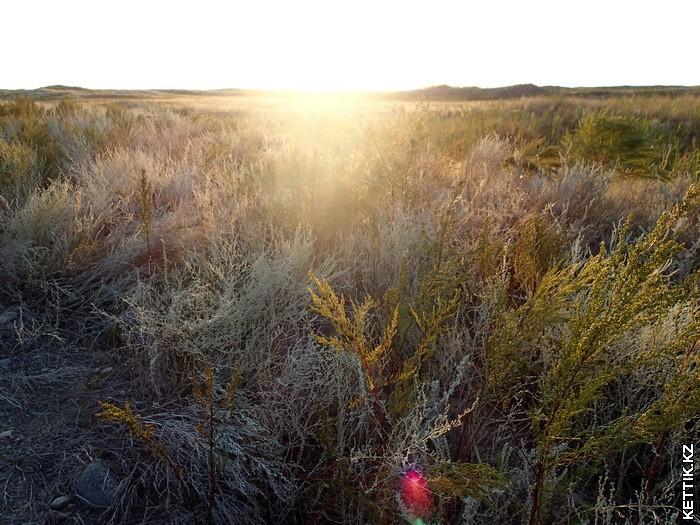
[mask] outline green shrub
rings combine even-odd
[[[583,118],[575,131],[565,137],[564,144],[573,159],[580,162],[594,162],[618,169],[624,173],[649,176],[665,174],[667,170],[663,163],[664,155],[663,144],[655,134],[651,122],[645,119],[627,116],[609,115],[605,113],[593,113]]]
[[[696,344],[700,329],[699,293],[694,278],[678,280],[673,273],[674,258],[683,248],[671,236],[674,226],[697,205],[697,188],[691,188],[683,203],[663,215],[650,233],[635,243],[626,242],[627,228],[620,230],[616,246],[609,253],[603,245],[598,254],[581,264],[553,268],[544,275],[533,295],[525,304],[514,310],[503,309],[487,345],[489,380],[501,402],[507,405],[514,404],[530,419],[536,455],[529,524],[540,523],[547,519],[548,481],[559,468],[579,469],[591,463],[598,463],[623,448],[635,443],[654,444],[664,431],[683,432],[684,423],[700,411],[700,374],[690,363],[700,359]],[[606,389],[620,378],[644,368],[654,370],[662,361],[675,364],[670,378],[658,381],[655,397],[643,406],[620,405],[602,413],[596,408],[606,397]],[[640,343],[649,331],[658,335],[651,346]]]
[[[518,226],[516,237],[513,248],[513,264],[514,276],[519,283],[527,292],[532,293],[548,270],[553,267],[563,259],[566,239],[560,227],[553,218],[545,213],[539,213],[524,218]]]

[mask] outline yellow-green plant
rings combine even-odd
[[[699,376],[686,364],[688,350],[698,338],[698,289],[691,281],[673,279],[673,257],[683,248],[672,237],[673,228],[697,203],[697,188],[691,188],[682,203],[661,217],[652,231],[634,244],[627,241],[628,226],[623,228],[612,252],[602,246],[598,254],[582,264],[554,268],[545,274],[533,296],[517,310],[507,311],[504,304],[487,345],[487,374],[492,387],[503,403],[525,407],[529,416],[537,452],[529,524],[540,523],[546,496],[543,492],[546,478],[556,466],[595,461],[631,442],[654,442],[664,426],[679,427],[686,418],[700,410],[700,397],[693,393],[700,387]],[[664,386],[663,394],[647,410],[631,413],[624,407],[611,421],[593,417],[596,402],[602,399],[606,386],[639,367],[660,359],[680,360],[675,378]],[[655,348],[646,352],[628,348],[642,332],[664,324],[668,343],[665,349]],[[666,322],[670,311],[681,312],[674,323]]]
[[[507,478],[488,464],[479,464],[461,463],[449,461],[444,461],[431,466],[428,475],[428,482],[431,490],[441,495],[449,497],[469,497],[479,500],[488,499],[492,490],[498,489],[502,490],[507,487]]]
[[[391,379],[392,391],[390,409],[394,417],[402,417],[411,409],[413,385],[417,379],[426,379],[425,365],[429,364],[438,349],[440,337],[448,331],[450,321],[455,317],[461,303],[461,295],[459,285],[460,269],[456,259],[448,259],[430,270],[421,280],[413,300],[409,302],[404,294],[397,294],[398,298],[406,303],[405,308],[410,316],[403,325],[413,324],[404,331],[409,332],[411,328],[417,333],[413,338],[406,336],[402,340],[408,348],[398,357],[399,362],[395,363],[393,369],[397,371]]]
[[[368,321],[370,313],[377,308],[377,302],[368,295],[361,304],[350,301],[350,317],[346,309],[346,299],[336,294],[328,282],[312,274],[311,279],[318,292],[309,289],[313,310],[331,323],[334,335],[315,334],[316,340],[321,344],[356,356],[361,365],[368,391],[374,402],[375,416],[382,427],[385,421],[384,408],[382,404],[383,389],[385,385],[384,370],[388,353],[396,333],[398,318],[398,307],[394,308],[390,318],[376,342],[372,342]]]
[[[121,424],[126,428],[130,435],[139,440],[150,450],[165,459],[169,459],[168,448],[155,437],[155,425],[142,422],[140,416],[134,412],[129,401],[125,401],[123,408],[117,405],[109,402],[99,401],[101,410],[96,414],[98,418],[103,420]]]
[[[668,176],[673,161],[681,155],[671,136],[664,138],[658,135],[651,120],[631,116],[611,115],[604,112],[588,114],[581,120],[577,129],[564,137],[564,144],[571,156],[576,160],[587,162],[598,162],[618,169],[624,173],[645,176]]]
[[[389,307],[390,314],[387,322],[373,325],[369,322],[379,309],[378,303],[368,296],[359,304],[337,295],[327,281],[311,275],[311,279],[317,291],[310,290],[313,310],[329,322],[332,329],[332,335],[314,334],[320,344],[357,356],[374,403],[374,412],[380,431],[375,453],[381,456],[398,423],[408,416],[415,400],[414,389],[424,366],[436,352],[440,335],[446,331],[447,322],[454,317],[459,306],[459,293],[447,275],[454,277],[451,263],[443,262],[441,269],[430,273],[422,282],[415,301],[408,309],[418,335],[415,343],[407,353],[391,346],[396,343],[400,312],[399,303]],[[445,461],[429,468],[431,490],[447,498],[471,496],[477,499],[486,499],[493,490],[505,488],[505,477],[488,464],[475,464]],[[393,289],[386,297],[396,300],[398,293]],[[402,343],[409,345],[411,338],[403,338]],[[390,372],[399,369],[398,375]],[[444,295],[448,289],[451,295]]]
[[[517,236],[513,248],[513,265],[514,275],[518,282],[528,293],[532,293],[546,272],[560,261],[563,256],[565,237],[556,223],[542,212],[527,217],[522,220],[517,229]]]
[[[203,365],[204,381],[193,381],[193,388],[194,398],[201,410],[201,418],[196,430],[203,436],[207,443],[208,479],[207,522],[210,525],[213,521],[213,513],[217,490],[217,473],[216,456],[217,442],[216,429],[218,425],[216,414],[218,407],[218,401],[215,395],[216,380],[214,366],[208,361]],[[240,368],[236,368],[232,374],[226,387],[223,405],[231,415],[235,405],[235,395],[241,379]]]

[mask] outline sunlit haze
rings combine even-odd
[[[407,2],[357,0],[352,2],[314,1],[143,1],[101,2],[81,0],[64,1],[6,1],[1,8],[3,52],[0,88],[32,88],[56,84],[95,88],[164,88],[207,89],[230,88],[322,90],[403,90],[439,84],[490,87],[523,83],[570,86],[615,85],[700,84],[700,71],[697,67],[697,24],[700,19],[700,1],[508,1],[504,0]]]

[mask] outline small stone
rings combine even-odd
[[[58,510],[68,506],[73,500],[72,496],[65,495],[61,496],[55,498],[50,504],[50,508],[53,510]]]
[[[16,310],[7,309],[0,313],[0,327],[6,325],[10,324],[17,316]]]
[[[113,367],[109,367],[109,366],[104,368],[99,372],[103,375],[107,375],[111,373],[114,369]]]
[[[0,432],[0,439],[9,438],[11,438],[13,433],[13,430],[5,430],[7,431]]]
[[[100,508],[108,508],[112,503],[119,484],[117,480],[111,472],[108,467],[99,462],[92,462],[83,471],[76,484],[76,493],[80,500],[93,507]]]

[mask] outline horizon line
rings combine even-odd
[[[53,89],[92,91],[120,91],[125,92],[148,91],[175,91],[195,93],[207,93],[229,91],[274,93],[317,94],[367,94],[408,93],[441,88],[446,89],[463,90],[467,89],[488,91],[519,87],[528,87],[540,89],[557,89],[572,90],[583,89],[587,90],[604,89],[685,89],[700,88],[700,84],[620,84],[580,85],[570,86],[554,84],[541,85],[527,82],[513,84],[485,87],[477,85],[466,85],[436,84],[419,87],[399,89],[318,89],[283,88],[229,87],[211,88],[207,89],[176,87],[137,87],[129,88],[87,87],[75,85],[59,84],[52,84],[31,88],[6,88],[0,87],[1,92],[10,92],[35,91]]]

